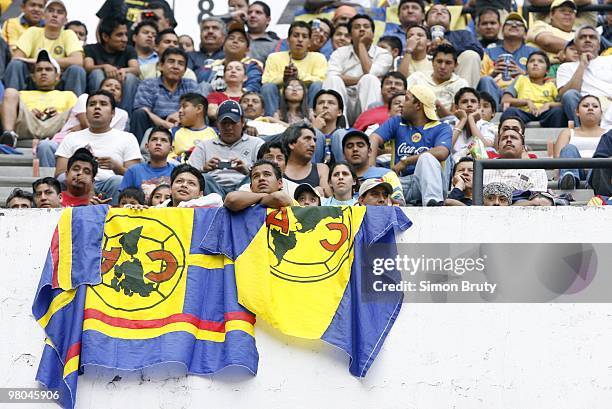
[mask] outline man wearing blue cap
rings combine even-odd
[[[218,109],[217,122],[219,130],[219,137],[198,143],[189,159],[190,164],[205,173],[209,173],[212,178],[227,192],[233,191],[249,172],[250,167],[257,159],[257,152],[264,141],[257,137],[252,137],[243,132],[246,124],[241,106],[235,101],[229,100],[222,103]]]

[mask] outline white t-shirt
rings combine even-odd
[[[94,134],[87,129],[76,132],[73,132],[68,134],[59,146],[56,152],[56,156],[66,158],[70,158],[76,150],[82,147],[88,147],[94,156],[99,157],[110,157],[114,160],[123,164],[124,162],[137,159],[142,161],[142,158],[136,137],[130,133],[113,129],[105,133]],[[109,169],[99,169],[95,179],[98,181],[103,181],[108,179],[114,175],[113,171]]]
[[[600,56],[592,60],[584,71],[583,82],[580,90],[581,96],[588,95],[603,96],[612,97],[612,55],[608,56]],[[559,89],[568,83],[578,68],[579,62],[568,62],[560,65],[557,72],[556,80],[556,84]]]

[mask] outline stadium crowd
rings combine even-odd
[[[35,180],[31,191],[16,188],[5,202],[8,208],[50,208],[102,204],[137,208],[161,206],[224,206],[236,211],[258,203],[267,207],[337,205],[472,206],[473,161],[488,158],[519,159],[537,158],[525,141],[526,124],[531,122],[555,132],[551,156],[562,158],[612,157],[612,0],[603,1],[611,7],[601,14],[578,11],[591,0],[534,0],[531,4],[549,7],[549,14],[534,17],[531,25],[509,0],[454,2],[403,0],[391,2],[306,0],[304,8],[311,20],[294,19],[284,40],[270,30],[271,8],[265,1],[228,0],[228,15],[205,17],[200,23],[200,42],[174,31],[177,23],[166,1],[107,0],[97,14],[96,43],[87,44],[88,27],[76,20],[69,21],[70,11],[62,0],[22,0],[20,16],[4,21],[0,41],[1,147],[7,154],[23,140],[32,139],[40,166],[54,169],[54,176]],[[485,170],[483,196],[485,205],[550,206],[568,204],[568,196],[559,196],[549,190],[549,175],[542,169]],[[569,192],[586,183],[604,204],[611,194],[610,169],[561,169],[556,179],[560,190]],[[367,9],[381,6],[396,13],[398,23],[374,21]],[[474,24],[457,24],[470,18],[450,12],[456,6],[468,8]]]

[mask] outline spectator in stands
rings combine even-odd
[[[472,189],[473,167],[474,159],[470,157],[463,157],[455,163],[452,175],[451,185],[451,189],[444,204],[446,206],[472,206]]]
[[[6,209],[31,209],[34,205],[34,201],[32,193],[25,191],[20,188],[15,188],[8,197],[6,201]]]
[[[257,161],[266,160],[275,163],[279,168],[283,176],[282,181],[282,190],[287,193],[292,198],[295,190],[298,185],[296,183],[289,180],[284,177],[284,173],[286,166],[287,158],[284,152],[280,141],[270,141],[263,144],[259,149],[257,156]],[[241,191],[251,191],[250,181],[252,180],[248,177],[241,182],[242,184],[239,189]]]
[[[398,7],[398,17],[400,24],[390,23],[386,23],[384,35],[390,35],[396,37],[401,41],[404,50],[406,47],[406,43],[408,30],[411,25],[422,25],[424,21],[425,9],[425,4],[423,0],[400,0]]]
[[[50,137],[59,131],[66,121],[72,108],[77,100],[76,95],[70,91],[58,91],[54,89],[60,77],[60,67],[57,61],[51,57],[45,49],[39,51],[34,68],[32,79],[35,85],[35,90],[29,91],[19,91],[13,88],[7,89],[4,95],[2,107],[2,122],[4,131],[0,137],[0,142],[15,147],[18,138],[30,139]]]
[[[291,78],[283,86],[279,109],[274,115],[275,119],[281,122],[284,126],[288,126],[296,122],[309,118],[308,91],[306,85],[301,81],[295,78]]]
[[[145,80],[140,83],[135,97],[134,110],[131,119],[131,129],[140,143],[146,130],[153,126],[162,126],[169,130],[178,124],[178,114],[180,97],[185,94],[199,91],[199,87],[195,81],[183,78],[186,69],[187,57],[185,52],[177,48],[167,48],[161,56],[161,77]]]
[[[427,12],[425,17],[427,26],[432,30],[432,47],[437,47],[443,43],[449,43],[457,50],[458,62],[456,72],[459,76],[467,81],[468,86],[475,87],[480,79],[479,70],[484,51],[482,47],[474,35],[469,30],[456,30],[450,31],[450,24],[451,16],[449,11],[445,5],[437,4],[431,6]],[[439,28],[433,26],[442,26],[444,33],[443,37],[438,36]],[[435,30],[436,36],[433,35]]]
[[[400,59],[398,69],[406,78],[418,71],[428,74],[433,72],[432,64],[428,57],[427,52],[431,42],[431,35],[428,29],[421,25],[410,25],[407,30],[407,40],[403,51],[403,55]]]
[[[528,191],[524,192],[513,192],[513,206],[555,206],[555,198],[551,193],[547,192],[535,192]]]
[[[0,78],[3,78],[6,68],[7,64],[8,65],[12,58],[10,49],[8,45],[1,36],[0,38]],[[3,97],[5,86],[0,80],[0,98]]]
[[[119,190],[123,191],[128,188],[136,188],[144,192],[145,199],[149,197],[155,187],[160,184],[166,184],[170,182],[170,176],[176,165],[168,162],[168,157],[172,150],[172,135],[166,128],[160,127],[155,127],[149,135],[147,144],[144,146],[150,157],[150,161],[145,163],[139,163],[127,169],[122,179]]]
[[[250,43],[247,35],[240,27],[230,30],[225,40],[223,48],[225,57],[224,59],[215,60],[202,68],[197,73],[197,79],[199,83],[205,82],[201,86],[206,87],[206,92],[216,91],[221,92],[225,91],[227,87],[224,78],[225,69],[229,63],[234,61],[242,63],[246,69],[246,79],[244,83],[244,91],[260,92],[261,87],[263,67],[262,63],[247,56]]]
[[[241,98],[240,103],[244,113],[245,118],[250,120],[254,120],[261,117],[265,114],[264,109],[264,105],[263,98],[260,93],[250,92],[245,92]]]
[[[84,48],[87,43],[88,31],[86,25],[82,22],[78,20],[72,20],[65,24],[64,29],[67,30],[72,30],[77,36]]]
[[[548,178],[544,169],[499,169],[497,170],[484,170],[483,181],[484,185],[494,182],[499,182],[508,185],[513,190],[547,191]],[[525,139],[524,134],[525,126],[522,120],[518,117],[506,117],[499,123],[499,128],[497,144],[497,150],[500,158],[507,159],[523,159],[525,156]]]
[[[74,207],[109,203],[113,199],[102,193],[96,197],[94,190],[94,180],[98,171],[98,163],[88,148],[78,148],[67,161],[65,179],[66,190],[62,192],[62,207]]]
[[[167,29],[174,29],[177,25],[172,9],[168,3],[164,0],[154,0],[152,1],[148,1],[148,10],[152,11],[156,16],[155,20],[160,32]]]
[[[392,204],[390,198],[393,190],[390,184],[381,179],[369,179],[361,184],[359,191],[359,196],[358,201],[361,206],[389,206]]]
[[[424,85],[414,85],[408,88],[401,117],[392,117],[373,133],[370,137],[373,153],[370,157],[370,164],[374,167],[379,148],[383,143],[394,140],[394,151],[392,155],[392,168],[400,177],[406,202],[420,202],[424,205],[437,206],[442,203],[445,187],[445,178],[442,163],[448,158],[451,149],[452,133],[449,125],[438,122],[435,106],[436,97],[432,89]]]
[[[357,176],[352,166],[348,162],[340,161],[335,163],[331,166],[328,181],[332,194],[329,198],[324,198],[321,203],[322,206],[341,206],[345,205],[350,206],[357,204],[357,199],[354,197],[357,189]]]
[[[285,170],[285,178],[298,184],[307,183],[318,189],[319,193],[325,196],[329,195],[331,192],[328,185],[328,179],[329,169],[324,163],[312,163],[313,157],[317,143],[317,139],[314,128],[305,123],[298,123],[289,127],[283,138],[283,149],[287,157],[287,164]]]
[[[579,54],[576,48],[574,40],[568,41],[564,49],[558,53],[558,58],[559,62],[555,64],[551,64],[551,67],[547,75],[550,78],[555,79],[557,74],[558,69],[560,65],[566,62],[575,62],[579,61]]]
[[[155,51],[156,45],[155,41],[158,31],[157,26],[152,20],[144,20],[135,26],[132,32],[132,39],[138,58],[138,65],[140,66],[152,63],[157,63],[159,60],[159,54]]]
[[[380,78],[388,71],[392,64],[392,56],[388,51],[373,44],[374,30],[374,22],[370,16],[362,14],[357,14],[349,21],[349,29],[352,39],[352,45],[339,48],[333,52],[328,65],[328,71],[323,86],[326,89],[336,90],[342,97],[348,122],[352,124],[360,113],[374,103],[380,102],[382,98],[380,91]]]
[[[336,26],[334,32],[332,36],[332,47],[334,51],[341,47],[346,46],[351,44],[351,36],[347,24],[341,24]],[[328,57],[328,61],[331,56]]]
[[[357,14],[357,10],[353,6],[349,5],[341,5],[336,8],[332,21],[336,28],[342,25],[347,25],[351,18]]]
[[[167,29],[159,32],[158,33],[155,40],[156,46],[156,51],[159,56],[162,56],[167,49],[172,48],[179,48],[178,37],[176,33],[173,29]],[[151,63],[140,66],[140,80],[157,78],[161,75],[160,66],[160,60],[155,63]],[[183,79],[196,80],[196,74],[190,69],[188,67],[183,75]]]
[[[52,137],[52,139],[47,138],[40,141],[37,146],[36,154],[40,161],[40,167],[55,167],[55,153],[59,145],[66,135],[89,127],[86,115],[86,102],[89,94],[82,94],[70,111],[69,116],[61,130]],[[114,95],[115,101],[121,101],[122,95],[122,84],[117,78],[105,78],[99,88],[109,92]],[[129,120],[127,112],[120,108],[116,108],[115,113],[111,122],[111,127],[121,131],[126,130]]]
[[[567,121],[560,102],[556,102],[557,92],[555,84],[545,78],[550,67],[550,62],[546,53],[542,51],[536,51],[529,55],[527,66],[527,75],[520,75],[505,92],[502,98],[502,104],[510,104],[509,108],[504,111],[501,117],[518,116],[525,122],[538,121],[542,127],[562,127]]]
[[[289,79],[296,78],[304,82],[309,88],[307,93],[313,97],[320,90],[327,71],[327,61],[321,53],[308,51],[311,33],[311,26],[304,22],[298,21],[291,24],[288,36],[289,51],[277,52],[268,56],[262,79],[263,86],[261,90],[265,103],[265,111],[267,116],[273,116],[279,107],[279,87]],[[313,102],[311,98],[309,105]]]
[[[256,1],[249,5],[246,24],[250,41],[250,51],[249,56],[265,64],[268,56],[274,52],[280,40],[276,33],[270,31],[266,31],[271,21],[271,11],[269,6],[263,1]]]
[[[45,0],[22,0],[20,8],[21,12],[19,16],[8,19],[3,23],[1,33],[2,37],[8,44],[12,52],[17,49],[17,42],[23,33],[30,27],[44,27],[43,13],[45,6]]]
[[[179,125],[171,129],[173,139],[173,151],[172,156],[182,161],[185,159],[184,155],[188,154],[198,143],[207,140],[216,138],[217,134],[211,127],[206,126],[206,113],[208,109],[208,101],[201,94],[195,93],[188,93],[180,96],[179,121]]]
[[[129,113],[132,112],[134,97],[138,84],[139,66],[138,59],[135,49],[128,45],[128,30],[126,21],[109,18],[102,19],[98,27],[100,42],[85,46],[85,57],[84,66],[88,74],[88,91],[92,92],[99,89],[102,82],[105,78],[116,78],[121,81],[123,88],[121,107]]]
[[[496,182],[492,182],[485,185],[483,189],[483,206],[510,206],[512,203],[512,194],[513,190],[512,187],[504,183]]]
[[[156,207],[171,198],[171,188],[169,184],[160,184],[153,190],[149,198],[148,206],[152,207]]]
[[[531,53],[539,50],[524,44],[527,28],[527,23],[519,13],[510,13],[506,19],[502,28],[503,34],[503,40],[500,45],[486,49],[480,69],[481,78],[478,84],[478,90],[489,93],[495,100],[497,105],[500,103],[503,92],[517,76],[526,74],[526,69],[527,59]],[[512,59],[505,59],[504,55],[512,54]],[[504,78],[507,69],[508,78]]]
[[[593,187],[595,195],[600,195],[607,196],[608,198],[612,197],[612,169],[608,168],[603,169],[593,169],[589,178],[589,185]],[[595,158],[612,158],[612,130],[610,130],[602,136],[600,141],[593,156]]]
[[[334,27],[332,22],[325,18],[318,18],[320,19],[315,19],[310,22],[312,33],[310,40],[309,52],[319,52],[324,55],[326,59],[329,59],[333,50],[330,39],[334,32]]]
[[[576,114],[580,120],[580,127],[574,129],[573,125],[566,129],[562,130],[557,139],[554,146],[554,157],[567,158],[592,158],[602,136],[607,131],[600,126],[603,113],[599,98],[591,95],[585,95],[579,102]],[[568,169],[564,170],[560,170],[559,188],[565,190],[570,190],[575,189],[580,180],[586,180],[587,176],[584,169]]]
[[[259,138],[249,136],[244,133],[245,122],[243,111],[237,102],[229,100],[222,103],[219,107],[217,121],[219,134],[217,138],[204,141],[197,144],[188,161],[194,167],[208,174],[227,192],[234,191],[240,182],[249,172],[250,167],[256,160],[258,150],[264,141]]]
[[[227,29],[225,23],[217,17],[207,17],[202,20],[200,24],[200,50],[189,53],[188,68],[195,72],[201,68],[215,60],[224,59],[223,45],[227,33]]]
[[[250,171],[250,191],[236,191],[228,193],[223,205],[232,211],[239,211],[257,204],[270,208],[279,208],[293,205],[293,200],[283,189],[283,179],[281,170],[277,163],[265,159],[261,159],[254,163]]]
[[[353,127],[361,131],[365,131],[370,126],[374,124],[382,125],[389,117],[390,99],[398,93],[405,94],[406,88],[406,78],[400,72],[392,71],[386,74],[385,74],[382,80],[381,91],[383,104],[377,107],[371,108],[361,113],[356,120]]]
[[[245,118],[248,120],[246,132],[250,135],[264,137],[267,141],[271,137],[276,139],[285,131],[286,126],[281,123],[282,122],[270,117],[265,117],[263,97],[259,93],[249,92],[245,92],[240,100],[240,104],[243,110]]]
[[[88,147],[95,156],[100,168],[96,176],[95,183],[96,190],[103,192],[109,197],[113,197],[113,201],[116,205],[118,198],[118,191],[122,178],[128,168],[141,162],[142,158],[138,144],[134,136],[129,133],[112,129],[110,125],[116,108],[115,100],[112,94],[101,89],[89,95],[87,102],[86,114],[89,128],[79,131],[70,133],[62,142],[56,151],[56,177],[66,172],[68,159],[80,148]]]
[[[129,187],[121,191],[119,196],[119,200],[118,207],[121,208],[129,208],[133,206],[140,205],[145,205],[145,196],[142,190],[138,188],[133,187]]]
[[[208,109],[208,117],[211,122],[215,121],[217,116],[217,109],[222,102],[229,100],[239,102],[243,94],[243,89],[247,78],[246,67],[241,61],[232,61],[226,64],[224,72],[224,80],[226,87],[224,91],[216,91],[209,94],[208,99],[209,104]]]
[[[527,35],[527,41],[548,53],[549,58],[553,63],[557,63],[557,53],[563,49],[568,41],[574,38],[574,33],[573,26],[576,19],[577,6],[574,0],[553,0],[550,6],[550,24],[542,20],[537,20],[530,28]]]
[[[485,92],[480,92],[480,102],[482,119],[486,121],[491,122],[497,110],[497,103],[494,99],[489,93]]]
[[[463,78],[454,73],[457,66],[457,52],[453,47],[447,44],[440,44],[432,53],[433,58],[432,62],[433,70],[432,74],[418,71],[411,75],[407,80],[407,87],[409,88],[413,85],[421,85],[430,87],[434,92],[436,96],[436,108],[438,116],[443,117],[447,117],[452,115],[452,105],[456,94],[460,89],[468,86],[468,82]]]
[[[403,49],[401,42],[394,36],[384,36],[379,39],[378,46],[387,50],[392,56],[393,62],[391,68],[392,70],[397,71],[398,69]]]
[[[452,151],[453,159],[456,161],[469,154],[469,146],[478,138],[486,147],[490,147],[494,146],[495,138],[495,132],[492,128],[492,124],[482,118],[480,107],[480,94],[473,88],[466,87],[459,90],[455,96],[455,105],[456,109],[453,114],[457,117],[458,121],[454,126],[453,130]]]
[[[171,175],[171,198],[156,207],[219,207],[223,206],[223,198],[218,194],[214,192],[204,196],[205,186],[205,181],[204,177],[200,171],[194,167],[188,164],[181,164],[174,169]]]
[[[318,92],[314,99],[314,111],[312,125],[315,131],[316,141],[316,149],[313,158],[313,163],[332,162],[332,156],[334,160],[342,159],[341,141],[346,132],[344,119],[342,115],[344,104],[342,98],[335,90],[324,90]]]
[[[607,40],[607,41],[612,43],[612,10],[608,10],[606,14],[605,13],[604,21],[601,28],[601,36]],[[612,5],[612,0],[607,0],[606,4],[608,5]]]
[[[35,64],[39,50],[44,49],[58,62],[61,68],[63,84],[62,89],[74,92],[77,96],[85,92],[86,86],[86,75],[83,65],[83,48],[76,35],[72,30],[64,30],[63,26],[66,22],[66,9],[64,3],[60,0],[47,1],[44,12],[45,27],[29,27],[20,37],[16,44],[16,48],[13,52],[13,58],[6,68],[4,79],[6,88],[14,88],[18,90],[28,89],[28,82],[30,78],[29,67]]]
[[[318,190],[314,187],[308,183],[300,183],[296,188],[294,194],[294,198],[297,203],[301,206],[305,207],[312,206],[321,206],[322,197]]]
[[[598,96],[602,102],[612,97],[612,55],[604,56],[599,56],[600,42],[600,36],[596,29],[590,26],[582,26],[576,31],[575,44],[580,56],[578,62],[566,62],[558,68],[556,81],[564,112],[569,120],[573,120],[578,123],[576,112],[581,96],[588,95]],[[612,104],[604,105],[602,107],[604,114],[604,118],[612,116]]]
[[[391,200],[398,205],[405,205],[405,201],[400,181],[396,173],[390,169],[374,166],[370,166],[370,157],[372,154],[370,140],[366,134],[362,132],[353,130],[348,132],[342,140],[343,146],[344,158],[354,169],[356,176],[356,180],[362,181],[370,179],[381,179],[388,183],[392,186]]]
[[[45,177],[36,180],[32,186],[34,203],[37,208],[62,208],[61,202],[62,200],[61,193],[61,187],[59,182],[54,177]]]
[[[179,36],[179,47],[188,53],[193,52],[195,51],[195,47],[193,38],[186,34],[184,34]]]
[[[532,17],[533,21],[544,21],[548,22],[552,20],[551,16],[552,8],[560,3],[553,0],[533,0],[529,3],[534,6],[550,8],[550,12],[534,13]],[[597,12],[578,11],[573,26],[575,29],[584,24],[591,25],[595,25],[597,22]],[[599,2],[596,0],[574,0],[576,7],[593,5]],[[605,3],[605,0],[602,2]]]
[[[501,41],[499,39],[501,24],[500,12],[495,8],[485,7],[478,11],[477,16],[476,30],[479,37],[479,41],[483,48],[495,47],[501,45]]]

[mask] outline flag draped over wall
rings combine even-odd
[[[233,260],[233,264],[225,264],[229,275],[235,274],[240,303],[284,333],[299,337],[324,340],[342,349],[351,357],[350,372],[356,376],[364,376],[380,349],[400,310],[403,295],[400,293],[369,302],[364,299],[364,278],[372,272],[361,271],[366,248],[376,243],[395,244],[395,232],[410,228],[411,222],[398,207],[296,207],[274,210],[256,206],[235,215],[224,208],[217,212],[201,247],[212,254],[222,254]],[[396,272],[386,279],[397,281],[399,277]]]
[[[167,362],[182,362],[191,374],[210,374],[230,365],[239,365],[256,374],[258,358],[254,337],[255,316],[238,304],[234,276],[226,274],[225,264],[233,262],[225,257],[204,254],[199,247],[217,209],[155,209],[144,212],[93,206],[64,210],[54,235],[33,306],[33,314],[45,331],[47,340],[36,379],[50,388],[61,390],[62,407],[75,407],[77,378],[80,369],[90,364],[126,370],[133,370]]]

